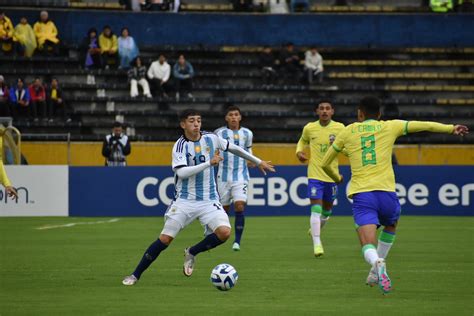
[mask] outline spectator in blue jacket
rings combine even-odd
[[[187,61],[185,59],[184,55],[180,55],[178,60],[175,64],[173,68],[173,75],[176,81],[176,99],[179,100],[181,94],[187,94],[187,98],[193,98],[192,91],[192,79],[194,76],[194,70],[191,64]]]
[[[14,114],[18,113],[23,116],[30,118],[36,117],[36,113],[32,113],[32,110],[30,106],[30,95],[28,87],[25,87],[23,80],[19,77],[17,80],[16,86],[11,88],[9,94],[12,107]]]

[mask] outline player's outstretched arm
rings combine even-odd
[[[244,150],[240,147],[234,144],[230,143],[229,144],[228,151],[255,164],[256,164],[261,171],[262,171],[265,175],[267,170],[268,171],[275,172],[274,166],[272,165],[270,161],[263,161],[260,159]]]
[[[5,186],[6,192],[9,197],[16,198],[17,200],[18,196],[16,190],[11,184],[11,183],[8,177],[2,161],[0,156],[0,183]]]
[[[330,146],[328,150],[323,158],[321,165],[325,173],[331,177],[336,183],[341,183],[343,179],[342,175],[339,174],[334,172],[334,170],[330,167],[332,161],[337,157],[338,153],[333,146]]]
[[[184,166],[177,169],[175,171],[178,177],[184,179],[188,178],[195,175],[209,167],[217,165],[219,162],[223,160],[223,158],[219,155],[219,151],[217,150],[216,150],[213,157],[208,161],[198,165],[192,166]]]
[[[443,123],[424,121],[407,121],[406,124],[406,129],[407,133],[413,133],[425,131],[429,132],[438,133],[443,133],[459,135],[463,136],[469,132],[467,127],[463,125],[441,124]]]

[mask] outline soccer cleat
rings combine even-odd
[[[239,243],[235,242],[234,241],[232,248],[234,251],[240,251],[240,247]]]
[[[133,285],[137,283],[138,279],[132,274],[133,275],[127,276],[125,277],[122,282],[123,285],[129,286]]]
[[[377,271],[373,268],[371,268],[369,272],[369,274],[366,281],[366,284],[372,287],[378,284],[378,278]]]
[[[183,274],[188,277],[189,277],[192,275],[195,263],[195,256],[189,253],[189,249],[191,249],[189,247],[185,249],[185,253],[184,254],[185,258],[183,268]]]
[[[324,255],[324,250],[322,244],[318,244],[320,245],[315,245],[314,248],[314,256],[316,257],[320,257]]]
[[[383,293],[384,294],[388,294],[391,290],[392,289],[391,285],[391,281],[387,273],[385,260],[383,259],[378,259],[375,264],[375,268],[378,276],[378,283],[379,287]]]

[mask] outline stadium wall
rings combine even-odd
[[[70,10],[49,10],[51,19],[57,24],[60,39],[71,44],[79,44],[90,27],[102,28],[106,24],[111,25],[117,34],[123,26],[127,26],[139,45],[153,46],[162,45],[232,45],[236,46],[249,45],[269,45],[278,46],[285,42],[291,41],[298,45],[316,45],[326,47],[463,47],[474,46],[474,38],[471,33],[474,28],[474,14],[468,14],[332,14],[297,14],[293,15],[187,13],[174,14],[162,13],[133,13],[120,11]],[[6,13],[16,24],[21,16],[26,16],[30,22],[38,20],[39,10],[8,9]]]
[[[474,146],[464,145],[398,145],[395,149],[395,153],[400,164],[405,165],[474,165]],[[60,165],[67,164],[68,154],[68,147],[66,142],[22,142],[22,152],[30,164],[39,165]],[[128,160],[130,166],[169,166],[171,162],[171,149],[174,143],[166,142],[132,142],[132,152]],[[101,155],[102,142],[73,142],[70,146],[70,166],[104,166],[104,159]],[[296,144],[274,144],[256,143],[253,148],[256,155],[268,158],[278,165],[300,165],[295,156]],[[340,154],[340,165],[348,165],[348,159]]]
[[[137,167],[119,168],[97,167],[33,166],[7,166],[7,171],[12,181],[19,189],[19,198],[16,202],[7,198],[4,189],[0,189],[0,216],[162,216],[172,200],[174,193],[174,178],[170,167]],[[397,183],[396,188],[404,215],[474,215],[474,166],[400,166],[395,168]],[[263,216],[278,215],[307,215],[309,211],[309,201],[306,197],[307,185],[306,170],[305,166],[277,166],[277,173],[264,176],[256,169],[251,170],[247,214]],[[343,183],[339,188],[338,198],[334,207],[334,215],[351,215],[351,201],[346,196],[347,183]],[[345,179],[350,179],[350,167],[340,167]]]

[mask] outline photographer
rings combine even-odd
[[[123,128],[121,123],[115,122],[113,126],[112,133],[106,136],[103,145],[102,150],[102,154],[106,159],[105,166],[126,166],[126,156],[130,154],[131,148],[128,136],[123,134]]]

